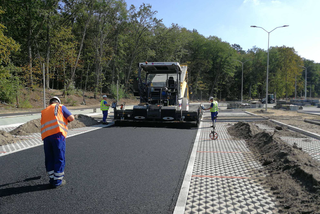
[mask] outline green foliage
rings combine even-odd
[[[16,74],[21,70],[10,63],[7,67],[0,66],[0,100],[9,103],[14,103],[17,95],[21,87],[19,84],[19,77],[13,75]]]
[[[20,102],[19,107],[20,108],[32,108],[34,107],[30,104],[29,99],[28,97],[28,99],[24,99]]]
[[[71,97],[67,97],[66,100],[66,104],[73,106],[77,106],[78,102],[77,104],[77,101],[73,100]]]
[[[120,85],[120,83],[117,91],[117,84],[111,84],[110,86],[110,90],[111,96],[115,99],[117,99],[117,94],[118,94],[118,98],[119,100],[123,98],[127,97],[127,94],[126,94],[124,85]],[[118,90],[118,93],[117,92]]]
[[[77,89],[75,88],[74,84],[70,84],[65,93],[68,95],[75,95],[77,93]]]
[[[19,50],[20,46],[16,43],[16,41],[11,38],[4,35],[4,32],[6,28],[3,24],[0,23],[0,65],[3,63],[7,64],[9,61],[11,53]],[[0,15],[4,13],[5,12],[1,9],[1,5],[0,7]]]
[[[188,82],[192,89],[191,99],[197,99],[209,96],[215,96],[224,99],[240,100],[242,73],[242,66],[237,60],[244,62],[243,71],[243,94],[245,98],[264,98],[266,91],[267,51],[255,46],[246,52],[239,44],[230,44],[215,36],[205,37],[195,30],[189,30],[176,24],[167,27],[156,16],[157,12],[148,4],[143,4],[139,7],[127,6],[125,0],[90,0],[64,1],[54,0],[14,1],[0,0],[0,62],[0,100],[15,104],[19,87],[28,86],[32,78],[33,86],[41,87],[43,83],[42,72],[45,68],[47,82],[51,88],[62,90],[68,95],[83,95],[80,89],[95,91],[97,96],[101,90],[109,92],[116,98],[116,82],[121,83],[119,89],[119,98],[128,97],[130,85],[137,72],[137,63],[145,61],[175,61],[188,66]],[[269,86],[269,93],[277,93],[277,98],[294,97],[296,82],[298,91],[304,91],[304,78],[305,70],[299,66],[307,67],[308,73],[308,97],[311,88],[312,95],[317,97],[320,92],[320,65],[298,56],[293,47],[283,47],[270,47]],[[71,105],[76,104],[72,100],[68,100]]]

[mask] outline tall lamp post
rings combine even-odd
[[[260,28],[264,30],[264,31],[268,33],[268,50],[267,65],[267,70],[266,85],[266,97],[265,101],[266,103],[265,107],[265,111],[267,111],[268,95],[268,83],[269,67],[269,41],[270,33],[274,31],[275,29],[284,27],[288,27],[290,25],[287,25],[279,26],[270,31],[265,30],[263,27],[256,26],[252,25],[251,27],[256,28]]]
[[[305,100],[307,100],[307,67],[301,66],[299,66],[305,69]]]
[[[307,69],[313,66],[313,65],[306,67],[299,65],[301,67],[305,69],[305,100],[307,100]],[[311,84],[310,86],[310,92],[311,90]],[[310,94],[310,99],[311,97],[311,92]]]
[[[243,101],[243,67],[245,62],[249,61],[251,60],[247,60],[243,62],[239,60],[235,60],[241,63],[242,65],[242,76],[241,91],[241,104]]]

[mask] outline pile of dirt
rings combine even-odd
[[[15,135],[27,135],[33,133],[39,133],[41,128],[41,126],[40,119],[35,119],[21,125],[15,129],[11,131],[10,130],[10,134]],[[84,127],[88,126],[97,125],[98,123],[94,118],[84,115],[80,114],[76,114],[75,116],[74,114],[75,120],[69,123],[68,124],[68,129],[71,129]]]
[[[239,122],[228,128],[228,132],[234,137],[239,139],[248,139],[255,135],[255,134],[259,132],[259,128],[254,125],[250,123]]]
[[[281,140],[280,138],[282,130],[276,130],[274,134],[271,134],[261,130],[254,123],[240,123],[240,122],[228,128],[228,132],[233,136],[242,138],[246,140],[248,148],[252,151],[256,158],[264,167],[268,175],[266,178],[271,189],[276,196],[280,205],[279,209],[279,213],[319,213],[320,207],[320,162],[314,159],[300,148],[295,145],[292,146]]]
[[[75,114],[77,115],[73,115],[75,116],[75,120],[69,123],[68,124],[68,129],[80,128],[83,127],[97,125],[98,123],[95,119],[89,116],[88,116],[81,114]]]
[[[40,119],[35,119],[23,124],[11,131],[9,133],[13,135],[27,135],[33,133],[39,133],[41,128],[41,126]]]
[[[15,143],[16,141],[14,137],[9,133],[6,132],[2,130],[0,130],[0,146],[8,144]]]

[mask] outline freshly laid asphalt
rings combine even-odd
[[[44,154],[42,146],[0,157],[0,169],[1,173],[0,186],[0,213],[122,213],[138,214],[149,213],[172,213],[179,193],[182,181],[196,134],[197,129],[138,128],[132,127],[109,127],[72,137],[67,139],[65,177],[67,184],[59,189],[49,189],[48,180],[44,166]]]

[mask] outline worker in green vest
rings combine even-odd
[[[100,110],[101,110],[103,114],[103,118],[102,122],[103,124],[107,124],[106,120],[108,115],[108,111],[110,106],[107,102],[106,99],[107,101],[107,95],[103,95],[103,97],[102,95],[103,99],[100,104]]]
[[[210,97],[209,100],[211,103],[210,107],[206,109],[203,110],[210,110],[211,114],[211,119],[213,124],[214,125],[210,126],[215,128],[214,124],[215,124],[218,113],[218,102],[213,100],[215,99],[212,97]]]

